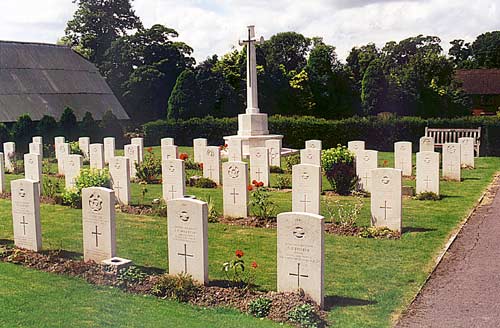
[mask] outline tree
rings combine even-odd
[[[31,140],[32,136],[34,136],[35,132],[35,124],[32,120],[29,114],[22,114],[14,124],[12,128],[12,134],[15,142],[19,144],[20,151],[26,150],[27,146]]]
[[[470,43],[465,43],[465,40],[457,39],[450,42],[451,46],[448,52],[449,55],[456,67],[468,67],[472,65],[471,61],[472,57],[472,51]]]
[[[383,68],[381,60],[377,59],[372,61],[367,68],[363,77],[362,84],[361,99],[364,115],[373,115],[378,113],[384,111],[384,104],[386,101],[388,88],[388,84],[384,74]]]
[[[380,52],[378,48],[372,43],[359,47],[353,47],[350,52],[346,59],[347,64],[346,65],[349,72],[354,81],[356,87],[359,92],[361,91],[361,82],[363,78],[365,72],[370,63],[374,60],[380,57]]]
[[[195,62],[191,55],[193,49],[181,42],[175,42],[170,39],[178,37],[178,33],[173,29],[160,25],[154,25],[149,29],[141,29],[133,35],[123,37],[117,40],[107,52],[105,65],[103,65],[105,74],[115,94],[119,95],[126,110],[133,121],[140,123],[165,117],[167,112],[169,98],[178,77],[182,71],[193,66]]]
[[[10,139],[10,132],[6,125],[4,123],[0,123],[0,143],[2,144],[9,141]]]
[[[42,135],[44,139],[51,140],[55,137],[58,132],[58,125],[56,119],[53,117],[48,115],[44,115],[38,123],[36,127],[37,133],[37,134]]]
[[[492,31],[494,32],[489,32],[479,35],[476,39],[471,45],[473,58],[475,66],[479,68],[500,68],[500,31]]]
[[[266,66],[275,69],[279,68],[280,64],[284,66],[285,71],[289,72],[289,71],[294,70],[298,72],[305,68],[307,61],[307,54],[309,51],[311,44],[311,39],[307,38],[301,34],[294,32],[282,32],[274,35],[262,46],[265,54]]]
[[[63,134],[67,137],[71,139],[75,137],[78,133],[77,128],[77,119],[73,111],[70,107],[66,107],[63,112],[60,118],[59,123],[60,128]]]
[[[90,137],[90,136],[94,136],[97,132],[98,126],[97,122],[95,121],[91,113],[87,111],[84,115],[81,122],[80,123],[80,128],[79,128],[81,132],[82,133]]]
[[[69,43],[73,46],[89,54],[89,59],[99,67],[101,67],[106,52],[111,46],[112,42],[121,37],[126,35],[128,31],[141,28],[142,24],[132,8],[131,0],[72,0],[78,7],[72,18],[67,24],[65,31],[65,42]]]
[[[123,136],[123,129],[121,124],[117,117],[115,116],[111,110],[109,110],[104,113],[101,121],[99,125],[101,132],[102,136],[112,136],[116,138],[121,139]]]
[[[195,75],[192,70],[186,69],[178,77],[174,88],[170,96],[168,103],[168,119],[186,119],[197,116],[204,116],[208,113],[201,113],[198,111],[199,107],[199,90]]]

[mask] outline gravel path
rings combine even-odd
[[[500,327],[500,191],[500,180],[498,176],[481,205],[469,220],[460,233],[414,303],[410,307],[408,311],[396,325],[396,327]]]

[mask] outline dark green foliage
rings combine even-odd
[[[482,68],[500,68],[500,31],[493,31],[491,32],[484,33],[478,36],[471,46],[473,59],[475,67]]]
[[[288,313],[288,317],[291,322],[296,323],[299,327],[308,328],[316,328],[322,326],[322,321],[319,317],[314,308],[314,307],[309,304],[303,304],[297,306]]]
[[[385,105],[388,92],[388,83],[385,77],[381,60],[373,60],[368,66],[363,76],[361,84],[361,101],[364,115],[373,115],[381,112],[386,109]]]
[[[424,192],[417,194],[414,198],[414,199],[419,200],[427,200],[436,201],[441,199],[440,196],[435,193],[431,192]]]
[[[271,308],[272,300],[268,298],[263,297],[259,297],[249,302],[248,307],[248,309],[249,313],[258,318],[262,318],[266,317],[269,313]]]
[[[148,184],[152,183],[156,183],[160,180],[162,172],[161,169],[161,158],[155,156],[151,153],[147,152],[144,157],[143,161],[139,163],[135,163],[136,171],[136,178],[141,182],[148,183]]]
[[[7,127],[4,123],[0,123],[0,144],[2,144],[9,141],[10,139],[10,133],[8,128]]]
[[[292,173],[292,170],[293,166],[301,163],[300,156],[299,154],[293,154],[295,155],[290,155],[285,157],[284,159],[284,163],[285,171],[288,173]]]
[[[37,129],[37,134],[41,135],[46,140],[53,140],[53,139],[58,133],[58,124],[55,118],[51,116],[47,115],[44,115],[40,121],[37,124],[36,131]]]
[[[185,274],[181,273],[181,274],[175,276],[166,274],[160,276],[155,284],[152,289],[152,293],[157,296],[164,298],[171,298],[176,300],[180,302],[188,302],[192,298],[200,291],[201,287],[194,281],[190,275]]]
[[[84,115],[81,122],[80,121],[80,126],[79,128],[82,134],[86,136],[94,136],[98,133],[99,129],[99,127],[97,123],[94,119],[91,113],[87,111]]]
[[[199,177],[201,178],[195,180],[194,187],[203,188],[210,188],[208,189],[216,188],[217,186],[217,184],[212,180],[208,178],[203,177]]]
[[[12,136],[14,140],[17,144],[17,151],[21,153],[27,150],[27,145],[31,142],[31,138],[35,135],[35,124],[32,120],[28,113],[20,116],[14,124],[12,128]]]
[[[112,136],[118,139],[119,140],[123,139],[123,128],[120,122],[117,118],[112,112],[113,111],[109,110],[105,112],[99,125],[100,127],[100,133],[104,136]]]
[[[139,268],[135,266],[128,266],[130,267],[123,268],[118,271],[117,278],[118,286],[122,288],[125,288],[130,285],[142,282],[143,280],[147,278],[147,274]]]
[[[197,113],[198,105],[198,98],[199,90],[195,76],[192,70],[186,69],[178,76],[176,83],[168,101],[168,110],[167,119],[186,119],[193,117],[202,116],[201,113]]]
[[[69,139],[71,140],[75,138],[78,134],[77,127],[77,119],[75,115],[73,110],[69,107],[66,107],[63,112],[60,118],[59,123],[60,129],[64,136]]]
[[[335,148],[331,148],[323,151],[321,157],[321,162],[323,170],[331,186],[335,192],[341,195],[349,195],[355,188],[357,180],[355,169],[354,154],[351,152],[344,146],[339,145]]]

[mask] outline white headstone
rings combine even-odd
[[[113,137],[107,137],[103,139],[104,149],[104,159],[105,163],[109,163],[112,157],[113,158],[115,155],[115,138]]]
[[[80,137],[78,141],[79,145],[79,148],[82,152],[84,157],[88,159],[90,155],[90,138],[88,137]]]
[[[352,152],[357,156],[358,152],[365,150],[365,141],[362,141],[356,140],[354,141],[349,141],[348,144],[348,150],[350,150]]]
[[[161,147],[166,146],[170,146],[175,145],[174,140],[174,138],[162,138],[161,141]]]
[[[114,191],[106,188],[98,187],[92,187],[82,189],[83,237],[84,261],[92,261],[99,263],[103,260],[116,256],[115,203],[115,198]]]
[[[243,157],[242,152],[242,139],[232,138],[227,140],[227,155],[228,161],[234,162],[238,161],[242,161]]]
[[[24,165],[25,179],[27,179],[41,183],[39,185],[40,187],[42,180],[42,159],[40,155],[36,154],[25,154],[24,157]]]
[[[43,145],[43,137],[41,136],[33,136],[32,139],[32,143],[38,143]]]
[[[104,145],[99,143],[95,143],[90,145],[90,168],[99,169],[104,169],[105,165],[104,158]]]
[[[458,141],[460,143],[461,147],[461,164],[463,167],[467,167],[474,168],[475,166],[474,144],[474,138],[470,137],[462,137],[464,138],[459,138]]]
[[[29,153],[40,155],[43,159],[43,144],[39,143],[35,143],[33,142],[29,144]]]
[[[130,201],[130,161],[128,157],[122,156],[116,156],[111,159],[109,166],[109,170],[111,183],[111,187],[114,191],[117,202],[124,205],[128,205]]]
[[[417,194],[425,192],[432,192],[439,195],[440,178],[439,171],[440,157],[439,153],[431,151],[425,151],[417,153],[416,184],[416,192]]]
[[[321,150],[314,148],[308,148],[300,150],[300,156],[301,164],[310,164],[314,165],[321,166]]]
[[[65,182],[66,191],[72,189],[76,186],[76,179],[80,174],[80,172],[83,166],[83,156],[75,154],[65,156],[64,160]]]
[[[248,215],[248,188],[247,190],[248,182],[248,165],[244,162],[235,162],[231,161],[223,163],[222,168],[224,185],[223,186],[223,212],[225,217],[242,218],[246,218]]]
[[[15,143],[13,142],[7,142],[3,144],[4,162],[6,172],[13,173],[14,171],[14,163],[16,160],[16,150]]]
[[[12,203],[12,212],[14,236],[14,242],[17,247],[32,250],[37,252],[41,250],[42,246],[42,242],[40,218],[40,196],[39,194],[40,186],[39,182],[25,179],[11,181]]]
[[[281,213],[277,217],[277,278],[278,292],[296,291],[301,289],[322,307],[324,298],[324,217],[315,214],[296,212]]]
[[[142,137],[138,137],[136,138],[132,138],[131,140],[131,144],[134,144],[139,146],[139,162],[142,162],[144,157],[144,140]]]
[[[301,164],[292,166],[292,212],[305,212],[315,214],[320,214],[320,200],[322,176],[321,175],[321,167],[317,165],[307,164]]]
[[[137,145],[130,144],[124,146],[124,153],[127,158],[129,158],[130,172],[130,178],[133,179],[136,177],[137,170],[136,168],[136,164],[140,163],[139,146]]]
[[[163,145],[162,144],[161,149],[162,160],[175,159],[179,158],[178,157],[178,147],[174,145]]]
[[[169,268],[169,274],[178,274],[183,272],[192,276],[193,279],[203,284],[208,283],[208,208],[206,203],[195,199],[180,198],[167,201],[168,231],[168,246]]]
[[[178,159],[170,159],[162,161],[162,181],[163,199],[167,201],[178,198],[183,198],[185,194],[185,186],[186,182],[185,169],[185,161]]]
[[[451,180],[457,181],[461,181],[461,145],[458,143],[446,143],[443,145],[442,162],[442,173],[444,178]]]
[[[65,137],[61,136],[59,136],[54,138],[54,147],[56,159],[59,159],[59,152],[58,145],[61,144],[65,143]]]
[[[253,181],[262,182],[266,187],[269,186],[270,180],[270,176],[269,155],[267,147],[254,147],[250,149],[250,180]]]
[[[220,160],[220,151],[219,147],[215,146],[207,146],[205,150],[203,162],[203,176],[212,180],[219,185],[221,181],[220,180],[221,161]]]
[[[5,170],[4,161],[4,157],[3,153],[0,152],[0,194],[4,193],[6,192],[5,183]]]
[[[395,168],[403,170],[402,171],[403,176],[412,176],[412,169],[413,165],[412,158],[412,142],[406,142],[402,141],[394,143],[394,156],[395,160],[394,164]]]
[[[281,167],[281,158],[282,144],[282,140],[280,139],[271,139],[265,141],[266,148],[268,148],[270,160],[270,165],[273,166],[277,167]]]
[[[374,227],[386,227],[392,230],[401,232],[402,226],[402,173],[400,169],[382,168],[378,168],[371,171],[372,180],[371,185],[371,222]]]
[[[305,149],[309,149],[310,148],[315,149],[322,150],[322,141],[320,140],[309,140],[305,142]]]
[[[198,163],[202,163],[204,159],[205,148],[207,147],[207,139],[203,138],[198,138],[193,140],[194,162]]]
[[[423,136],[425,137],[421,137],[419,141],[419,152],[428,151],[434,152],[434,145],[435,145],[433,137],[429,137]]]
[[[70,144],[68,143],[57,143],[56,146],[57,152],[58,172],[60,174],[65,174],[64,169],[64,158],[70,154]]]
[[[356,173],[359,179],[359,184],[358,182],[359,189],[364,190],[370,192],[371,190],[371,170],[378,167],[378,152],[373,150],[363,150],[358,152],[358,154],[356,157]]]

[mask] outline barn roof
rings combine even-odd
[[[467,94],[476,95],[500,95],[500,69],[470,69],[466,70],[464,69],[462,70],[457,70],[456,75],[457,79],[462,82],[462,87]]]
[[[66,107],[71,107],[78,119],[82,118],[87,111],[91,112],[94,119],[100,120],[106,111],[111,110],[118,119],[129,119],[127,114],[95,66],[91,63],[68,47],[49,44],[14,42],[0,40],[0,122],[12,122],[17,120],[19,116],[28,113],[33,120],[40,120],[43,115],[50,115],[58,119]]]

